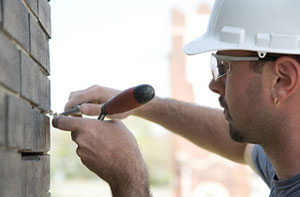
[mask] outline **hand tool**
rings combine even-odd
[[[75,106],[71,108],[71,109],[61,113],[58,115],[62,115],[67,116],[73,114],[80,114],[80,105],[75,105]]]
[[[112,115],[122,113],[129,111],[130,111],[139,107],[153,99],[155,95],[155,91],[153,87],[149,85],[145,84],[143,84],[125,90],[116,95],[108,100],[102,105],[100,115],[99,113],[98,119],[103,121],[106,115]],[[75,105],[75,106],[71,108],[71,109],[59,114],[55,113],[51,111],[45,112],[48,114],[53,116],[62,115],[66,116],[74,114],[80,114],[80,105]]]
[[[105,116],[108,115],[112,115],[126,112],[137,108],[148,102],[154,98],[155,94],[154,88],[152,86],[145,84],[137,86],[128,89],[121,92],[104,103],[101,108],[101,111],[98,117],[99,120],[104,120]]]

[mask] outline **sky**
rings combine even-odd
[[[169,71],[169,58],[171,43],[171,30],[170,26],[171,22],[171,8],[176,8],[185,11],[193,9],[201,0],[182,1],[178,0],[173,1],[169,0],[154,0],[150,1],[144,0],[113,0],[109,1],[93,0],[87,0],[83,1],[75,0],[51,0],[52,24],[52,39],[50,40],[51,84],[52,110],[60,113],[63,109],[64,105],[67,101],[70,92],[87,88],[96,84],[123,90],[136,85],[148,83],[154,87],[158,96],[165,97],[170,96]],[[189,77],[194,83],[202,83],[196,80],[200,76],[194,76],[190,74],[195,72],[193,66],[188,69]],[[207,92],[207,84],[211,78],[210,71],[205,71],[208,77],[204,87]],[[202,0],[211,5],[211,0]]]

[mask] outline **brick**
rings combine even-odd
[[[3,28],[24,47],[25,50],[29,51],[29,20],[28,13],[24,5],[21,1],[22,0],[2,0],[3,2]]]
[[[32,142],[33,138],[32,131],[32,121],[33,123],[32,116],[33,111],[31,107],[31,106],[20,99],[13,96],[7,96],[7,128],[8,144],[7,144],[9,148],[16,148],[19,150],[28,150],[32,149]]]
[[[50,119],[47,115],[46,118],[46,129],[45,127],[46,131],[45,133],[46,135],[46,141],[45,148],[46,152],[49,152],[51,147],[51,141],[50,126]]]
[[[38,0],[25,0],[25,1],[35,15],[38,16]]]
[[[2,0],[0,0],[0,21],[2,24]]]
[[[44,91],[41,91],[40,97],[41,103],[40,108],[46,110],[50,110],[51,108],[50,100],[50,96],[51,92],[50,94],[51,89],[50,84],[51,86],[50,81],[46,76],[42,75],[39,76],[42,78],[42,83],[40,83],[41,89]]]
[[[19,52],[16,48],[1,31],[0,33],[0,44],[1,48],[6,50],[1,50],[0,57],[0,71],[1,69],[0,76],[0,82],[10,89],[15,90],[13,91],[19,92],[20,90],[20,57]]]
[[[45,110],[49,110],[50,108],[50,80],[44,74],[40,69],[40,68],[37,63],[36,63],[29,57],[25,54],[21,52],[21,95],[31,101]]]
[[[46,35],[39,24],[38,23],[31,15],[30,17],[30,42],[31,40],[30,47],[32,56],[43,66],[48,73],[49,75],[50,71],[49,52],[49,48],[48,39]]]
[[[21,53],[21,95],[36,104],[40,104],[39,99],[39,92],[40,92],[39,88],[40,78],[39,76],[41,71],[40,71],[39,67],[32,59],[22,52]]]
[[[0,185],[1,197],[22,197],[22,179],[20,175],[24,172],[22,172],[21,158],[20,154],[14,152],[10,152],[2,150],[0,150],[0,159],[1,157],[0,166]]]
[[[6,107],[5,98],[5,94],[0,88],[0,146],[2,146],[6,144],[6,130],[5,132],[6,126]]]
[[[39,9],[39,15],[38,13],[39,20],[42,25],[47,33],[47,34],[50,39],[51,35],[51,9],[50,5],[47,0],[39,0],[39,5],[38,3]]]
[[[7,96],[7,105],[8,109],[7,116],[7,129],[8,147],[17,149],[22,152],[41,152],[45,153],[49,151],[50,147],[50,123],[49,118],[42,114],[32,109],[30,105],[19,98],[12,96]]]
[[[33,138],[33,146],[32,151],[37,152],[41,152],[45,153],[49,151],[50,147],[50,124],[48,116],[47,118],[46,116],[34,111],[33,114],[32,132]]]
[[[34,155],[30,156],[31,155],[23,157],[22,156],[23,170],[24,168],[23,185],[23,196],[26,197],[48,197],[48,192],[50,188],[50,162],[49,155]]]

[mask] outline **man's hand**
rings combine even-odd
[[[84,90],[76,91],[71,93],[69,97],[69,99],[66,105],[65,106],[65,111],[69,110],[70,109],[74,106],[78,104],[81,104],[80,109],[81,113],[85,115],[93,116],[97,116],[100,114],[101,108],[101,104],[102,104],[106,101],[120,92],[121,91],[109,88],[108,88],[101,86],[95,85],[91,87]],[[118,114],[113,116],[109,116],[107,117],[121,119],[125,118],[129,116],[129,112],[127,113]]]
[[[108,182],[112,190],[113,196],[129,196],[133,197],[138,196],[150,196],[148,184],[148,180],[146,168],[137,144],[136,140],[129,130],[125,127],[121,121],[117,120],[104,121],[75,117],[61,117],[54,118],[52,122],[53,126],[62,130],[71,131],[72,140],[78,145],[77,151],[76,151],[82,162],[86,167],[95,173],[104,180]]]

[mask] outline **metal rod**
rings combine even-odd
[[[78,114],[80,111],[80,105],[75,105],[74,107],[69,110],[66,111],[61,113],[62,114],[58,114],[61,115],[68,116],[72,114]]]
[[[97,119],[103,121],[106,115],[102,113],[100,113]]]

